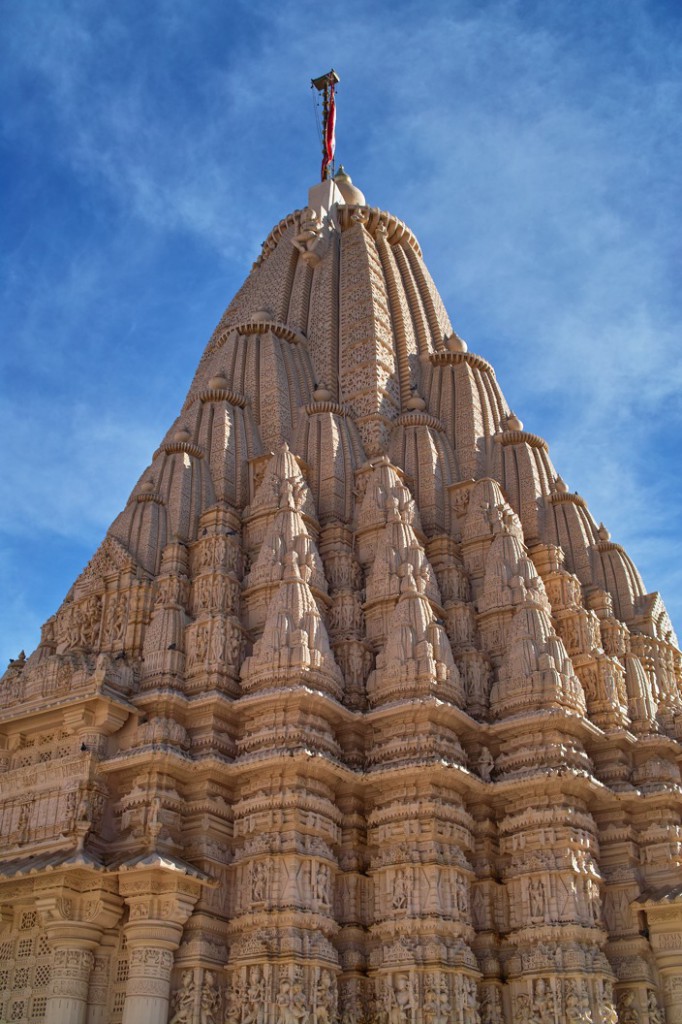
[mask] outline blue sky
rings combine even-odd
[[[629,550],[651,590],[660,589],[678,629],[682,626],[682,400],[680,212],[682,6],[675,0],[502,0],[324,4],[190,0],[12,0],[3,6],[0,89],[6,105],[0,135],[0,179],[4,200],[0,290],[2,426],[6,441],[0,498],[0,659],[35,647],[40,624],[54,611],[98,544],[180,406],[207,338],[275,222],[304,203],[320,159],[308,80],[333,66],[339,71],[337,154],[372,204],[394,212],[414,229],[457,331],[494,366],[506,396],[527,428],[546,437],[557,469]]]

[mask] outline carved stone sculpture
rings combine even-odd
[[[0,685],[0,1020],[55,1024],[453,1024],[617,1024],[672,1024],[682,1019],[681,811],[682,655],[660,596],[647,591],[633,563],[555,470],[546,442],[511,413],[491,366],[454,332],[413,233],[399,218],[371,205],[342,177],[313,187],[306,203],[274,226],[253,269],[208,341],[185,401],[102,544],[44,628],[38,650],[13,660]]]

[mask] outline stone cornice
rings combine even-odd
[[[225,334],[236,333],[243,336],[260,335],[271,333],[277,337],[293,344],[308,344],[305,335],[291,327],[278,321],[261,319],[255,320],[249,319],[229,326],[226,330]],[[221,335],[216,348],[223,344],[228,338]]]
[[[447,350],[439,350],[430,353],[428,359],[435,366],[456,365],[464,363],[476,368],[494,378],[495,374],[493,367],[482,357],[468,351],[464,352],[455,352]]]
[[[397,425],[409,427],[417,427],[421,426],[429,428],[443,434],[445,433],[445,429],[441,421],[427,412],[417,411],[410,412],[402,413],[396,420]]]
[[[578,493],[566,492],[560,492],[556,491],[547,496],[547,499],[554,504],[565,503],[570,503],[582,508],[587,508],[587,505],[585,501]]]
[[[526,431],[518,430],[507,430],[494,435],[494,441],[504,446],[520,444],[524,443],[532,447],[548,451],[548,446],[546,441],[538,435]]]
[[[196,397],[201,403],[216,402],[225,402],[233,406],[240,408],[245,408],[247,404],[247,400],[244,396],[225,388],[209,388],[200,392]]]
[[[200,447],[190,442],[182,441],[171,441],[160,446],[154,453],[152,460],[153,461],[162,453],[170,454],[183,453],[199,459],[203,459],[205,454]]]
[[[276,247],[278,243],[289,227],[299,223],[302,210],[299,209],[294,211],[283,218],[272,229],[263,243],[260,255],[254,264],[254,269],[260,266]]]
[[[351,414],[347,406],[331,401],[320,401],[310,403],[305,406],[305,412],[311,416],[317,414],[328,412],[340,416],[347,417]]]
[[[418,256],[422,258],[422,251],[416,238],[410,229],[400,219],[389,213],[374,207],[353,205],[337,206],[337,214],[340,228],[343,232],[357,223],[362,223],[364,227],[374,239],[377,235],[377,230],[381,225],[386,230],[386,240],[389,245],[400,245],[411,248]]]

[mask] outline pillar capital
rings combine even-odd
[[[201,893],[201,882],[178,872],[170,872],[159,869],[146,869],[132,870],[121,875],[119,886],[121,894],[129,908],[129,920],[125,930],[130,948],[137,946],[171,950],[177,949],[186,923]]]
[[[122,898],[109,887],[102,886],[90,887],[81,879],[62,876],[49,885],[41,885],[36,894],[36,906],[41,923],[51,944],[56,947],[66,947],[93,950],[99,945],[103,931],[114,927],[121,915],[123,904]]]

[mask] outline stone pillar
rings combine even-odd
[[[114,953],[118,942],[118,933],[113,931],[103,937],[101,945],[95,953],[93,967],[90,977],[90,982],[88,996],[87,1024],[108,1024],[108,1010]]]
[[[167,1024],[171,974],[174,960],[173,951],[179,942],[172,948],[162,948],[159,944],[163,941],[156,933],[153,921],[150,928],[150,934],[146,937],[140,936],[140,945],[135,945],[130,951],[130,964],[122,1024]]]
[[[120,877],[120,888],[130,909],[129,921],[125,928],[129,952],[129,970],[122,1024],[166,1024],[169,1012],[170,987],[174,956],[182,937],[183,929],[200,895],[201,885],[197,880],[184,875],[178,876],[160,867],[128,871]]]
[[[46,935],[54,951],[52,984],[45,1015],[45,1024],[85,1024],[87,1016],[89,983],[94,960],[94,951],[99,946],[104,930],[112,928],[121,914],[121,901],[114,893],[102,890],[87,890],[84,885],[76,889],[71,879],[64,877],[38,893],[36,904]]]
[[[53,968],[51,992],[48,998],[45,1019],[46,1024],[86,1024],[87,1002],[90,974],[94,961],[94,956],[91,949],[65,944],[54,951]]]
[[[656,959],[656,963],[662,982],[662,996],[664,1004],[666,1024],[682,1024],[682,905],[674,903],[659,903],[649,901],[643,904],[646,910],[651,945]]]

